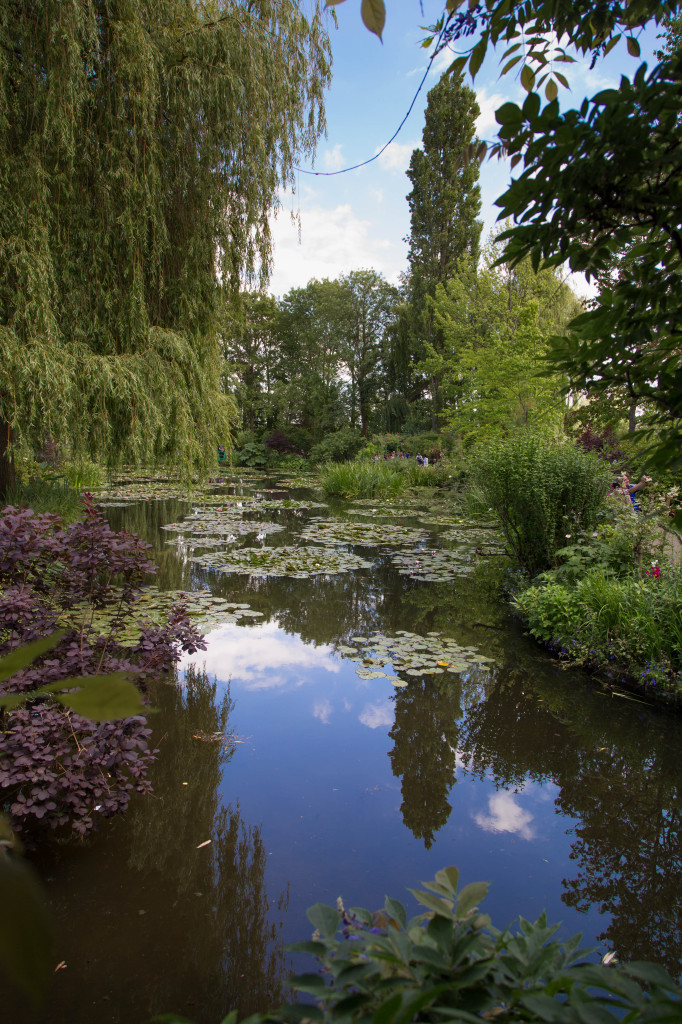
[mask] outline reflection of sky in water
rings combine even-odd
[[[192,662],[205,666],[208,675],[224,682],[231,680],[253,690],[303,683],[309,669],[334,673],[339,673],[339,664],[328,645],[316,647],[304,644],[299,638],[281,631],[274,621],[262,625],[246,628],[235,625],[226,625],[207,635],[207,650],[194,656],[184,656],[181,668]]]
[[[570,874],[570,820],[554,814],[555,787],[527,782],[515,791],[498,788],[490,777],[476,778],[466,771],[466,761],[439,731],[423,738],[417,728],[398,775],[393,775],[391,758],[398,743],[395,702],[408,699],[411,686],[397,691],[386,679],[361,680],[353,662],[336,654],[330,645],[310,645],[271,622],[252,626],[227,625],[209,635],[208,649],[182,661],[205,665],[208,675],[229,686],[236,705],[229,722],[243,741],[224,772],[221,795],[224,804],[238,802],[245,821],[261,825],[268,855],[268,891],[273,895],[291,885],[292,899],[285,924],[287,941],[307,936],[309,928],[304,909],[317,900],[333,902],[340,893],[353,904],[376,906],[386,893],[411,902],[405,887],[430,878],[446,864],[457,864],[464,882],[495,879],[485,908],[500,927],[520,915],[536,917],[546,906],[553,920],[566,920],[568,911],[560,899],[560,879]],[[433,795],[428,749],[440,747],[456,782],[442,793]],[[431,800],[440,801],[442,824],[436,825],[430,850],[405,824],[405,820],[429,816]],[[586,926],[570,914],[566,935]],[[593,935],[599,930],[596,913]]]

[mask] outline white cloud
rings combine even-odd
[[[421,148],[421,142],[410,142],[402,143],[392,142],[381,155],[378,159],[378,163],[383,169],[397,171],[403,173],[408,169],[410,160],[412,153],[415,148]],[[374,151],[378,152],[380,147]]]
[[[191,656],[184,656],[180,662],[182,669],[192,663],[205,666],[206,673],[223,681],[231,680],[251,690],[268,689],[301,682],[301,673],[310,669],[335,673],[340,672],[340,664],[329,645],[316,647],[304,643],[297,637],[284,633],[274,621],[260,626],[247,627],[226,625],[208,635],[208,650]]]
[[[383,203],[384,199],[384,190],[381,188],[371,188],[371,186],[368,190],[368,195],[374,199],[378,204]]]
[[[474,817],[475,822],[484,830],[494,832],[509,832],[517,834],[520,838],[529,840],[536,836],[529,826],[534,816],[518,805],[512,793],[505,791],[501,791],[489,797],[488,802],[489,815],[485,815],[479,812]]]
[[[333,708],[329,700],[316,701],[313,707],[313,716],[318,719],[324,724],[328,724],[333,710]]]
[[[377,704],[367,704],[359,716],[359,721],[369,728],[373,729],[392,726],[394,719],[394,709],[392,703],[387,701]]]
[[[494,134],[496,135],[498,126],[495,116],[495,111],[509,98],[501,93],[493,93],[489,95],[487,89],[484,88],[477,92],[476,98],[480,109],[480,114],[476,121],[476,133],[481,137],[489,137]]]
[[[349,204],[341,204],[329,209],[318,205],[300,208],[301,226],[300,241],[298,227],[285,212],[270,220],[273,238],[274,267],[269,289],[272,294],[283,295],[293,287],[303,287],[312,279],[335,278],[354,269],[372,267],[382,273],[389,281],[396,283],[404,265],[404,252],[388,240],[372,232],[370,222],[360,218]]]
[[[342,152],[342,144],[337,144],[331,149],[326,149],[322,155],[324,169],[327,171],[337,171],[342,169],[346,162]]]

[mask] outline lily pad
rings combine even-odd
[[[324,544],[356,544],[364,546],[389,545],[412,545],[424,540],[428,536],[425,530],[417,528],[412,529],[395,524],[361,523],[344,522],[340,520],[323,520],[310,521],[301,534],[302,539]]]
[[[352,660],[359,667],[355,670],[361,678],[368,679],[384,676],[394,685],[406,685],[396,673],[402,673],[413,678],[447,673],[454,674],[472,670],[484,664],[492,663],[492,659],[478,653],[475,648],[461,646],[455,639],[432,633],[422,636],[409,631],[401,630],[391,636],[377,632],[370,638],[354,637],[349,643],[339,646],[338,651]],[[391,665],[394,675],[379,670]]]
[[[255,548],[248,547],[235,550],[211,552],[192,559],[193,562],[224,572],[250,575],[255,577],[272,576],[284,576],[301,579],[316,575],[333,574],[367,568],[371,568],[371,563],[352,554],[332,548],[314,546],[310,547]]]
[[[416,579],[438,582],[448,582],[457,577],[468,575],[474,568],[468,553],[455,550],[443,549],[425,549],[408,553],[398,552],[392,556],[391,560],[401,575],[407,575]]]

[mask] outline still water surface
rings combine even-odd
[[[497,562],[482,563],[474,574],[449,583],[423,582],[397,574],[386,547],[356,549],[373,568],[307,579],[257,578],[219,573],[192,562],[185,544],[160,528],[191,513],[189,504],[167,499],[108,511],[113,526],[130,528],[154,544],[161,588],[206,589],[265,613],[247,625],[224,625],[208,636],[208,650],[182,660],[178,683],[159,684],[152,724],[159,755],[153,771],[154,796],[134,801],[126,818],[105,824],[92,842],[42,851],[39,862],[60,932],[59,960],[47,1009],[33,1013],[4,1002],[17,1022],[137,1024],[170,1009],[203,1024],[216,1024],[231,1007],[244,1014],[281,1002],[291,959],[282,946],[310,934],[304,908],[318,900],[378,908],[387,893],[402,899],[415,914],[419,907],[406,890],[450,863],[459,866],[463,882],[492,881],[484,908],[499,927],[546,909],[565,937],[579,931],[602,955],[613,948],[621,958],[656,959],[677,975],[681,972],[682,839],[677,795],[682,776],[680,720],[641,703],[605,695],[581,674],[566,672],[527,639],[496,595]],[[384,678],[362,680],[338,649],[354,637],[401,630],[441,633],[494,659],[494,665],[454,675],[411,677],[407,687],[396,689]],[[268,545],[290,544],[313,512],[263,512],[287,527],[267,540]]]

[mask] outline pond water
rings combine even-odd
[[[401,898],[413,914],[419,907],[406,890],[450,863],[459,867],[463,883],[488,879],[492,884],[484,907],[498,927],[548,911],[563,937],[582,931],[586,943],[625,959],[654,959],[679,976],[682,962],[682,840],[679,805],[681,722],[643,703],[604,692],[582,674],[565,671],[525,636],[497,595],[501,556],[478,534],[466,549],[440,505],[435,524],[429,496],[409,507],[335,504],[324,508],[252,507],[242,514],[246,521],[276,523],[283,530],[239,535],[228,547],[201,546],[216,525],[217,504],[207,508],[208,525],[198,529],[193,504],[169,498],[106,508],[112,526],[132,529],[154,545],[160,589],[203,590],[262,614],[221,623],[208,635],[208,650],[183,659],[176,680],[156,689],[154,796],[135,800],[125,818],[106,823],[88,843],[43,849],[38,858],[59,931],[59,960],[46,1009],[35,1012],[4,999],[12,1020],[59,1024],[136,1024],[171,1009],[201,1024],[216,1024],[231,1007],[243,1015],[282,1002],[292,959],[283,946],[311,934],[304,909],[318,900],[379,908],[387,894]],[[360,556],[366,567],[299,578],[226,572],[193,558],[245,548],[293,546],[304,530],[330,530],[319,518],[374,528],[361,544],[332,528],[333,551]],[[325,502],[319,493],[247,478],[218,494]],[[430,563],[428,551],[459,551],[459,561]],[[396,527],[428,532],[404,544]],[[310,542],[323,564],[330,548]],[[298,571],[295,552],[284,569]]]

